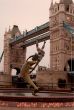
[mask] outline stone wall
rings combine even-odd
[[[37,74],[36,80],[39,85],[41,86],[45,86],[50,84],[50,86],[54,86],[56,89],[58,86],[58,80],[61,79],[66,80],[66,83],[68,83],[68,78],[66,77],[68,77],[66,72],[62,71],[54,71],[48,70],[44,70],[42,71],[38,71]]]
[[[7,74],[5,74],[2,72],[0,72],[0,87],[10,87],[12,84],[12,80],[10,80],[11,76]]]

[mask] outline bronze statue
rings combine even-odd
[[[35,93],[39,91],[39,89],[34,83],[30,77],[29,73],[31,73],[36,67],[41,60],[44,56],[45,52],[43,50],[45,46],[45,42],[46,44],[45,40],[44,43],[41,49],[39,48],[38,43],[39,42],[36,42],[36,46],[38,54],[37,52],[36,54],[31,56],[27,59],[25,65],[24,63],[21,69],[21,73],[20,71],[21,78],[22,76],[24,80],[31,85],[34,89],[33,95],[35,95]],[[30,61],[29,62],[29,60],[30,60]]]

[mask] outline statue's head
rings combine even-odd
[[[33,61],[37,61],[39,58],[38,54],[34,54],[36,55],[33,55],[32,59]]]

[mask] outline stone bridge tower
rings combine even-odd
[[[17,75],[20,71],[20,69],[22,65],[25,61],[26,55],[26,48],[22,48],[21,46],[22,42],[18,44],[13,45],[15,46],[10,46],[9,42],[10,44],[10,39],[14,39],[18,38],[21,34],[20,30],[19,30],[18,26],[14,25],[11,31],[10,28],[8,32],[5,32],[4,39],[4,75],[5,73],[8,77],[7,81],[11,82],[11,71],[12,69],[16,69],[17,73],[16,73]]]
[[[58,3],[53,4],[53,2],[51,3],[50,12],[50,68],[55,71],[58,71],[60,76],[61,74],[64,76],[62,77],[68,80],[68,79],[71,80],[67,83],[72,83],[70,82],[74,83],[74,77],[72,77],[72,76],[74,73],[72,75],[73,70],[74,72],[74,39],[73,35],[68,32],[64,27],[63,24],[64,22],[70,24],[73,28],[74,26],[74,5],[72,0],[60,0],[60,2]],[[65,70],[67,72],[69,72],[64,74]],[[57,73],[56,76],[57,78]],[[69,73],[70,73],[71,73],[70,75]],[[69,75],[68,77],[68,73]],[[62,73],[61,72],[62,70]],[[70,77],[71,76],[71,79]]]
[[[69,64],[70,72],[71,70],[71,60],[74,65],[74,39],[70,33],[63,27],[63,21],[70,24],[72,26],[74,26],[74,5],[72,0],[60,0],[60,2],[58,3],[53,4],[53,2],[51,3],[50,12],[50,51],[51,49],[50,54],[51,56],[50,57],[51,61],[49,62],[51,62],[50,67],[54,70],[59,70],[63,71],[67,69],[66,67],[68,63]],[[74,67],[73,66],[72,71],[74,71]]]

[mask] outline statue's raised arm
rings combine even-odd
[[[43,48],[39,48],[38,41],[36,41],[36,48],[38,53],[39,59],[40,61],[42,59],[45,53],[43,49],[44,49],[45,45],[46,42],[44,40],[44,43],[42,47]]]
[[[44,41],[44,43],[42,47],[42,51],[45,47],[45,45],[46,41]]]

